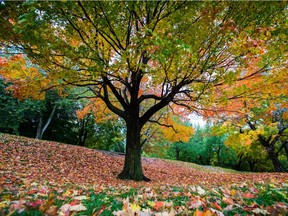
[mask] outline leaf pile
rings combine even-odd
[[[118,180],[116,175],[121,171],[124,161],[124,157],[81,147],[8,135],[0,135],[0,215],[24,215],[27,211],[34,215],[132,215],[136,214],[141,215],[220,215],[226,214],[285,215],[288,211],[287,207],[288,201],[288,173],[281,173],[237,174],[200,171],[188,165],[188,163],[174,162],[151,158],[142,158],[144,173],[153,180],[149,183]]]

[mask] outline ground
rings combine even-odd
[[[194,164],[151,158],[143,158],[142,162],[145,175],[150,178],[151,182],[120,181],[117,176],[121,170],[124,162],[124,156],[61,143],[44,141],[16,136],[0,134],[0,215],[136,215],[187,215],[271,215],[284,215],[288,213],[288,173],[242,173],[218,168],[198,166]]]

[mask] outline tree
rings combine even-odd
[[[86,146],[93,148],[105,150],[118,150],[118,152],[124,152],[124,148],[123,144],[125,136],[124,135],[123,125],[121,121],[117,121],[109,120],[110,121],[94,124],[94,128],[95,132],[91,138],[87,140],[87,142]]]
[[[23,119],[25,115],[25,111],[27,108],[27,104],[21,103],[10,95],[6,94],[5,89],[7,85],[6,86],[0,78],[0,131],[6,133],[12,133],[19,134],[19,128]]]
[[[176,142],[172,145],[170,150],[173,150],[176,160],[181,160],[195,163],[205,165],[210,165],[227,166],[231,165],[231,159],[233,159],[233,155],[229,149],[225,147],[224,142],[226,138],[224,135],[220,136],[213,134],[213,128],[211,124],[207,123],[204,128],[196,127],[194,134],[191,134],[189,139],[185,142]]]
[[[166,155],[170,145],[172,144],[176,152],[176,160],[179,160],[180,150],[181,152],[181,146],[185,145],[184,143],[188,142],[190,138],[193,134],[194,130],[191,125],[187,122],[183,122],[183,119],[176,116],[171,115],[168,119],[167,117],[162,125],[157,121],[158,124],[147,124],[143,129],[144,139],[141,143],[145,144],[144,149],[145,153],[153,156],[162,157],[166,157],[169,155]],[[166,114],[163,112],[160,114]]]
[[[285,149],[287,144],[287,131],[288,127],[287,120],[287,108],[283,107],[279,104],[269,105],[269,101],[266,101],[261,104],[257,103],[257,101],[253,100],[253,105],[250,100],[249,102],[246,100],[242,107],[234,118],[230,117],[228,121],[226,118],[226,125],[222,127],[229,128],[230,134],[227,143],[239,154],[246,158],[250,164],[251,168],[255,165],[260,156],[263,158],[263,151],[265,152],[273,164],[275,172],[281,172],[285,170],[278,158],[281,153],[286,155],[287,159],[287,154]]]
[[[236,130],[230,129],[231,130],[227,140],[225,141],[225,145],[228,147],[233,149],[237,157],[236,160],[234,167],[237,170],[245,170],[249,167],[250,171],[254,172],[257,171],[273,171],[273,166],[271,161],[266,159],[268,159],[267,154],[265,150],[261,145],[257,139],[255,139],[251,141],[250,138],[245,137],[245,135]]]
[[[287,60],[279,57],[284,49],[281,45],[287,36],[282,33],[287,8],[284,2],[263,3],[227,2],[175,2],[171,1],[119,2],[39,2],[29,1],[24,3],[14,2],[6,2],[1,5],[1,27],[0,38],[6,45],[13,44],[22,48],[33,64],[37,64],[45,71],[37,81],[46,83],[42,87],[49,88],[60,86],[75,86],[85,88],[87,98],[92,98],[106,105],[110,111],[123,119],[126,125],[126,150],[124,168],[119,175],[120,179],[150,180],[143,175],[141,163],[141,130],[147,122],[157,122],[158,118],[153,117],[165,107],[176,114],[185,114],[184,109],[190,112],[199,110],[214,103],[211,93],[213,88],[229,83],[253,78],[272,69],[276,72],[279,68],[273,67],[276,58],[278,66]],[[256,55],[260,57],[261,69],[247,72],[242,68]],[[257,53],[264,45],[267,52]]]

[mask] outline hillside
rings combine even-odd
[[[140,215],[152,215],[152,213],[175,215],[191,215],[201,213],[220,215],[226,212],[233,214],[244,212],[248,214],[283,214],[288,211],[287,207],[288,173],[283,173],[235,173],[225,172],[216,168],[202,168],[189,163],[168,161],[154,158],[142,158],[145,175],[152,179],[149,183],[143,182],[125,181],[117,179],[117,174],[121,171],[124,161],[123,156],[76,146],[15,136],[0,134],[0,214],[25,215],[27,211],[37,215],[69,215],[73,214],[94,215],[133,215],[135,211]]]

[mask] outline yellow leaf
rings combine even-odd
[[[237,192],[236,190],[232,189],[230,192],[231,196],[235,196]]]
[[[72,191],[68,190],[67,190],[61,195],[64,197],[70,197],[72,195]]]
[[[7,206],[7,202],[5,201],[1,202],[0,203],[0,209],[5,208]]]
[[[11,199],[11,195],[9,194],[5,194],[7,195],[3,195],[2,198],[4,201],[10,201]]]
[[[131,204],[131,208],[133,212],[140,211],[141,209],[142,208],[138,205],[136,204]]]
[[[156,203],[153,201],[148,201],[148,205],[153,208],[154,207]]]

